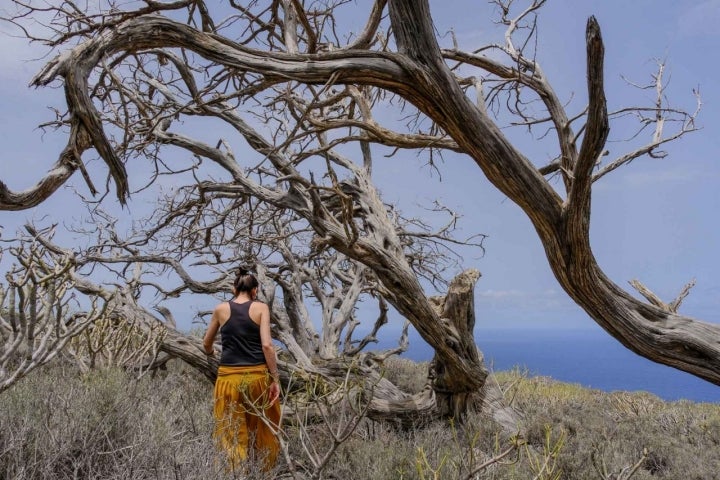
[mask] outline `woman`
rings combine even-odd
[[[234,282],[234,299],[216,306],[203,341],[205,354],[214,355],[213,343],[219,329],[221,336],[222,349],[214,392],[214,415],[216,422],[214,437],[227,453],[231,466],[235,467],[252,453],[264,461],[265,469],[269,470],[274,466],[279,450],[277,435],[280,416],[280,404],[278,400],[280,392],[277,359],[271,336],[269,307],[265,304],[255,300],[257,296],[258,280],[248,271],[241,268]]]

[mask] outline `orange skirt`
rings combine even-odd
[[[280,399],[270,405],[269,399],[270,376],[266,365],[244,367],[220,366],[214,389],[214,415],[216,422],[213,436],[219,445],[227,454],[231,466],[235,468],[251,454],[253,459],[263,461],[266,471],[275,465],[279,451],[279,442],[277,437],[280,419]]]

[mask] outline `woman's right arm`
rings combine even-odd
[[[207,355],[214,355],[214,344],[215,338],[220,327],[220,320],[223,315],[223,306],[222,304],[215,307],[207,330],[203,339],[203,346],[204,350]]]

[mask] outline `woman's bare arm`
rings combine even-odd
[[[263,303],[259,303],[260,323],[260,333],[262,348],[267,366],[273,380],[270,390],[270,402],[273,403],[279,398],[280,391],[279,384],[279,376],[276,353],[271,334],[270,321],[270,314],[268,306]]]
[[[214,310],[209,324],[203,340],[203,347],[206,354],[211,356],[214,352],[214,348],[213,346],[215,338],[220,327],[221,320],[227,317],[226,313],[227,308],[227,304],[221,304],[216,306]]]

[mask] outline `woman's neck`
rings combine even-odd
[[[252,300],[251,295],[244,292],[237,294],[235,298],[236,302],[241,302],[243,303]]]

